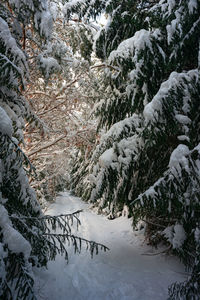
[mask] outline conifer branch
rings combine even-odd
[[[23,161],[24,161],[26,165],[30,167],[29,171],[30,175],[33,171],[34,176],[37,177],[36,170],[32,163],[31,162],[28,157],[24,152],[15,142],[14,140],[7,135],[6,134],[6,138],[13,144],[16,149],[16,152],[22,156],[23,157]]]
[[[65,243],[67,240],[70,246],[70,241],[71,241],[74,248],[75,253],[80,253],[81,251],[81,247],[83,241],[86,245],[86,250],[89,250],[90,253],[93,258],[94,251],[96,255],[98,254],[98,250],[100,247],[100,249],[105,251],[110,250],[108,247],[100,243],[95,242],[81,237],[69,234],[44,233],[43,236],[46,236],[53,240],[55,239],[59,244],[60,246],[61,253],[66,252],[68,252],[67,251],[63,243]]]
[[[90,69],[101,68],[109,68],[116,71],[120,72],[121,70],[121,69],[115,66],[110,65],[106,64],[101,64],[99,65],[95,65],[90,68]]]

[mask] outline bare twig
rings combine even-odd
[[[43,146],[38,149],[36,149],[36,150],[29,153],[28,154],[29,157],[39,152],[40,152],[45,149],[50,147],[55,144],[59,141],[65,138],[66,137],[66,133],[65,135],[63,135],[59,137],[55,140]]]

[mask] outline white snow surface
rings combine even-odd
[[[162,300],[167,299],[167,291],[170,284],[176,281],[182,281],[186,279],[184,272],[184,268],[175,257],[164,255],[166,254],[152,255],[160,251],[150,247],[145,244],[142,231],[132,231],[131,220],[123,216],[113,220],[109,220],[104,216],[98,215],[89,209],[89,205],[80,200],[79,198],[71,196],[67,191],[59,195],[55,203],[51,205],[46,213],[52,215],[73,212],[79,209],[83,209],[80,218],[82,224],[78,232],[79,236],[102,243],[110,248],[110,252],[101,252],[91,260],[90,254],[83,249],[81,254],[77,255],[73,255],[73,249],[69,248],[70,259],[68,265],[62,256],[57,256],[56,260],[48,263],[48,270],[44,269],[35,269],[36,284],[35,289],[39,300],[100,300]]]

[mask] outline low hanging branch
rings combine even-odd
[[[70,246],[70,242],[71,242],[74,248],[74,252],[76,253],[80,253],[81,251],[82,246],[82,242],[85,243],[87,251],[88,249],[93,259],[94,251],[97,256],[99,249],[105,251],[111,250],[108,247],[100,243],[94,242],[96,241],[91,241],[81,237],[69,234],[60,234],[48,233],[44,233],[43,236],[46,237],[54,243],[56,240],[59,245],[59,252],[61,255],[64,254],[67,261],[68,261],[68,253],[64,244],[67,241]],[[58,247],[56,245],[56,247],[58,251]]]
[[[21,226],[24,226],[31,236],[32,236],[33,240],[36,239],[38,235],[42,235],[43,239],[48,246],[49,250],[49,259],[53,260],[58,252],[61,255],[65,254],[65,258],[68,262],[68,255],[67,246],[72,245],[75,253],[80,253],[82,248],[83,242],[86,246],[86,250],[89,250],[92,258],[94,254],[98,254],[99,250],[106,251],[110,249],[106,246],[97,242],[88,240],[82,237],[77,236],[72,233],[71,227],[75,224],[78,229],[81,224],[78,216],[83,210],[78,210],[73,213],[65,214],[54,216],[47,215],[39,217],[32,217],[12,215],[11,214],[10,219],[14,222],[20,223]],[[26,221],[34,221],[38,222],[42,222],[42,227],[40,227],[39,231],[33,231],[27,226]],[[54,233],[58,228],[63,233]]]

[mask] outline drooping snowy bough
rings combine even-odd
[[[96,106],[99,119],[99,128],[108,129],[94,150],[89,160],[76,162],[73,171],[72,187],[81,195],[98,205],[100,209],[115,216],[117,212],[127,205],[132,216],[134,225],[142,218],[148,225],[149,231],[148,235],[152,243],[158,243],[161,239],[165,240],[184,262],[192,274],[186,282],[172,285],[169,290],[170,299],[198,299],[200,294],[200,223],[199,219],[200,203],[200,182],[199,178],[200,170],[200,108],[199,104],[200,86],[200,4],[198,0],[124,1],[78,1],[68,1],[66,8],[68,17],[75,12],[80,17],[88,18],[95,17],[104,12],[109,16],[107,23],[96,36],[94,48],[97,54],[103,61],[105,67],[104,78],[104,85],[105,97],[100,99]]]
[[[52,23],[52,17],[48,9],[48,2],[44,0],[35,1],[27,0],[20,1],[8,0],[3,0],[0,4],[0,106],[0,299],[19,300],[35,299],[34,286],[33,266],[46,266],[48,261],[54,259],[57,253],[64,254],[67,259],[66,245],[72,244],[76,252],[81,250],[81,244],[85,243],[91,254],[97,253],[99,248],[107,250],[105,246],[79,237],[72,234],[71,229],[73,223],[79,225],[78,212],[57,216],[44,216],[41,210],[34,191],[30,186],[28,175],[36,170],[19,146],[23,139],[23,130],[25,126],[25,120],[44,131],[44,125],[32,110],[21,92],[25,88],[29,73],[28,58],[24,43],[26,39],[27,27],[35,34],[35,42],[42,46],[48,41],[51,35]],[[60,229],[59,235],[55,231],[56,227]]]

